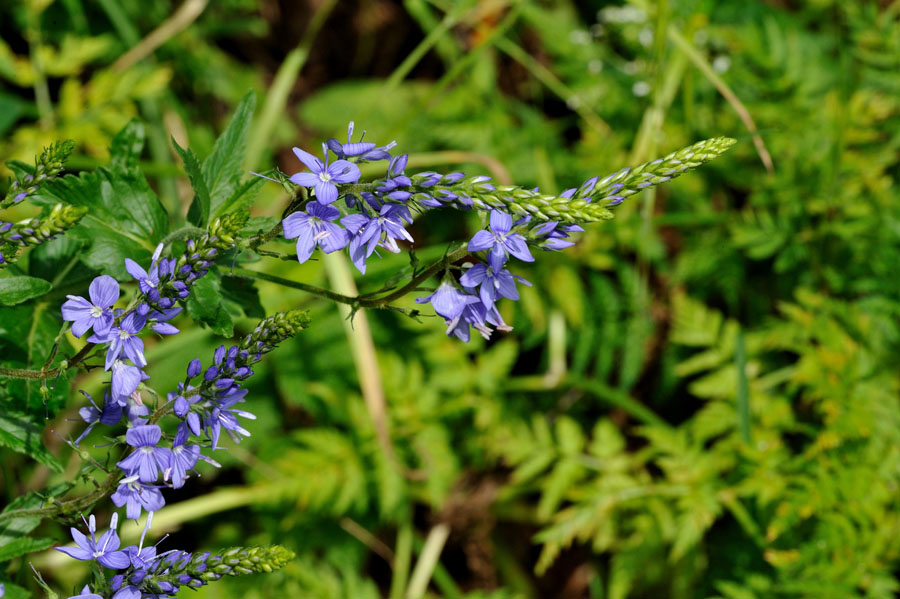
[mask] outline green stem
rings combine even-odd
[[[405,599],[420,599],[424,596],[431,578],[439,559],[450,532],[450,527],[446,524],[442,523],[437,525],[430,530],[418,560],[415,566],[405,595]]]
[[[406,586],[411,558],[413,539],[413,528],[411,522],[403,522],[400,527],[397,534],[397,539],[394,553],[393,574],[390,589],[389,599],[403,599],[404,593]]]
[[[260,272],[238,267],[233,268],[231,272],[234,276],[253,278],[304,291],[334,301],[352,306],[379,309],[395,309],[390,303],[417,289],[422,282],[433,276],[451,264],[465,257],[469,252],[465,244],[428,267],[415,276],[404,286],[382,297],[372,298],[357,296],[353,297],[340,294],[327,289]]]
[[[53,378],[61,373],[61,368],[56,368],[49,370],[34,370],[20,369],[0,367],[0,376],[9,378],[32,379],[42,379]],[[66,369],[76,366],[83,361],[91,350],[95,347],[95,343],[88,343],[74,356],[68,360],[64,361]]]

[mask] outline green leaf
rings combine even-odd
[[[194,198],[188,212],[188,220],[196,226],[203,227],[209,222],[210,192],[202,172],[200,163],[196,156],[190,148],[181,148],[174,139],[172,141],[176,151],[182,159],[185,171],[189,179],[194,192]]]
[[[133,169],[138,167],[139,159],[144,146],[146,137],[144,125],[136,119],[133,119],[119,132],[111,142],[110,149],[110,166],[119,167],[126,169]]]
[[[25,413],[5,411],[0,414],[0,445],[7,447],[15,451],[29,456],[57,472],[62,472],[62,466],[58,461],[43,445],[40,429]]]
[[[111,150],[115,157],[109,166],[76,176],[70,175],[49,181],[33,199],[38,203],[50,205],[60,202],[87,207],[90,212],[67,234],[85,243],[82,260],[86,265],[120,279],[128,278],[124,263],[126,257],[141,263],[149,263],[152,250],[168,231],[168,215],[136,164],[143,142],[142,125],[133,121],[112,142]]]
[[[232,314],[260,319],[265,318],[266,314],[261,304],[258,290],[253,280],[240,277],[223,276],[221,280],[222,294]]]
[[[30,553],[43,550],[53,546],[57,540],[50,538],[37,538],[23,537],[2,545],[0,545],[0,562],[8,561],[16,557]]]
[[[202,172],[211,198],[208,215],[218,215],[221,208],[232,195],[240,180],[247,136],[253,112],[255,108],[255,95],[249,91],[241,101],[226,129],[217,140],[211,154],[203,161]],[[201,226],[208,223],[200,223]]]
[[[49,502],[51,498],[61,497],[73,487],[73,483],[65,482],[53,486],[42,492],[30,492],[14,499],[3,509],[3,513],[19,510],[26,510],[39,508]],[[40,516],[23,516],[10,518],[0,522],[0,548],[5,548],[6,545],[24,537],[38,526],[41,520]]]
[[[258,192],[267,181],[259,177],[254,176],[243,183],[235,189],[228,199],[221,203],[212,215],[211,220],[218,218],[224,215],[249,206],[252,202]]]
[[[0,278],[0,304],[7,305],[14,305],[44,294],[48,292],[52,286],[48,281],[39,278],[27,276],[9,276]]]
[[[207,325],[218,335],[229,337],[233,336],[233,321],[228,311],[222,301],[221,281],[216,273],[210,272],[194,284],[186,304],[188,315],[197,322]]]

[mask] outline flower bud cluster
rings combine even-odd
[[[60,204],[56,204],[44,218],[33,218],[20,223],[13,223],[0,220],[0,267],[15,260],[19,248],[39,245],[49,240],[75,226],[87,212],[87,208]]]
[[[17,178],[11,182],[5,197],[0,203],[0,208],[5,208],[19,203],[40,189],[41,185],[48,179],[58,176],[64,168],[64,163],[74,148],[74,143],[71,139],[63,142],[58,142],[44,149],[40,156],[36,159],[34,172]]]

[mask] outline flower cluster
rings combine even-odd
[[[117,571],[110,579],[96,582],[93,590],[88,584],[83,587],[80,594],[68,599],[140,599],[150,597],[161,599],[172,597],[183,587],[197,588],[226,576],[235,576],[263,572],[271,572],[282,567],[295,556],[292,552],[278,545],[262,547],[238,547],[224,550],[218,554],[205,553],[193,554],[177,550],[158,553],[155,546],[144,547],[145,535],[152,521],[152,515],[148,518],[139,544],[119,549],[121,543],[116,530],[118,515],[114,512],[108,530],[97,539],[95,518],[92,514],[86,521],[90,538],[75,528],[70,529],[76,547],[60,547],[56,549],[80,561],[96,562],[103,567]]]
[[[506,269],[510,256],[525,262],[535,261],[531,249],[561,250],[574,244],[569,235],[584,231],[580,224],[613,217],[609,209],[634,193],[669,180],[717,156],[735,142],[724,137],[707,140],[635,168],[624,169],[601,180],[597,176],[555,197],[513,186],[496,187],[484,176],[468,177],[459,171],[445,175],[430,171],[411,175],[405,174],[408,155],[390,156],[394,143],[377,149],[374,143],[351,143],[352,122],[348,132],[348,145],[332,139],[323,145],[325,162],[296,147],[293,152],[310,171],[294,174],[289,181],[314,190],[314,197],[306,203],[305,212],[296,211],[286,216],[282,224],[285,239],[295,239],[298,262],[306,262],[318,247],[327,254],[347,248],[352,262],[364,275],[367,261],[379,247],[395,253],[400,251],[398,241],[414,242],[406,227],[413,223],[413,214],[437,208],[474,209],[489,212],[489,226],[473,235],[466,248],[484,261],[471,266],[458,281],[448,276],[432,295],[417,299],[418,303],[431,302],[435,312],[446,319],[448,333],[468,342],[470,326],[487,338],[493,330],[509,330],[495,306],[499,298],[519,299],[516,283],[531,284]],[[359,184],[360,169],[351,161],[355,156],[358,160],[389,160],[385,177],[369,184]],[[339,159],[329,164],[329,152],[333,152]],[[346,200],[343,207],[335,202],[342,197]]]

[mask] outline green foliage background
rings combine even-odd
[[[220,163],[231,168],[299,170],[288,148],[342,135],[350,119],[381,143],[395,138],[415,169],[465,170],[555,192],[708,137],[728,135],[740,141],[727,155],[660,189],[629,198],[612,221],[590,227],[576,246],[517,271],[535,284],[502,310],[515,332],[466,345],[445,337],[435,318],[414,322],[394,312],[367,312],[369,329],[349,326],[335,306],[275,284],[260,283],[257,307],[237,298],[201,318],[209,324],[147,347],[154,386],[173,389],[186,364],[266,313],[308,306],[314,325],[263,361],[248,396],[252,437],[222,456],[223,470],[204,469],[158,514],[157,529],[173,531],[162,546],[204,550],[238,544],[281,543],[299,555],[280,573],[218,582],[198,597],[402,597],[424,544],[450,529],[427,593],[443,597],[727,598],[891,598],[900,593],[900,208],[896,178],[900,161],[900,3],[829,0],[719,2],[431,1],[288,2],[236,0],[209,3],[199,17],[134,65],[120,62],[125,52],[172,15],[180,3],[127,0],[30,0],[0,6],[0,157],[27,161],[55,139],[76,140],[69,171],[105,165],[113,136],[137,115],[132,135],[148,141],[146,151],[108,169],[141,168],[171,214],[185,214],[193,196],[171,138],[204,159],[248,88],[259,98],[246,157]],[[28,273],[53,282],[49,295],[0,310],[0,351],[6,364],[40,368],[59,328],[58,307],[66,293],[82,293],[104,256],[80,253],[77,232],[32,252]],[[47,430],[32,460],[5,450],[0,465],[3,505],[25,492],[75,479],[79,463],[51,432],[71,435],[80,398],[61,383],[45,402],[33,384],[0,381],[3,397],[17,397],[3,421]],[[86,573],[45,550],[65,529],[44,522],[26,556],[0,556],[13,598],[32,590],[27,560],[67,590],[82,582]],[[420,256],[440,255],[449,240],[471,235],[478,223],[441,214],[424,217],[413,230]],[[280,264],[279,275],[315,284],[337,285],[321,262]],[[260,189],[253,215],[276,218],[286,203],[283,192],[272,185]],[[390,255],[356,283],[372,291],[406,263]],[[389,444],[374,428],[370,394],[383,393]],[[240,295],[228,278],[210,281],[209,297]],[[121,250],[146,256],[169,224],[161,223],[144,245]],[[70,387],[98,392],[101,374],[93,371]],[[379,375],[375,390],[361,383],[373,358]],[[764,145],[756,144],[743,116],[750,115]],[[9,220],[33,215],[20,205]],[[130,193],[148,184],[135,175]]]

